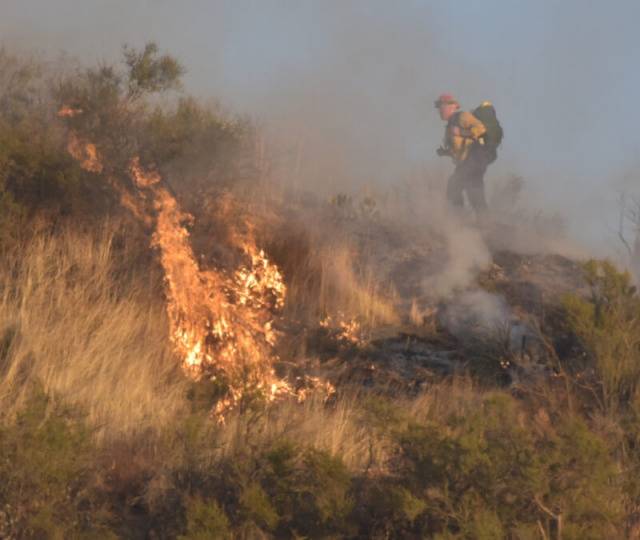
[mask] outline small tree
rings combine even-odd
[[[128,67],[128,93],[130,97],[138,97],[145,93],[154,93],[181,88],[181,77],[185,71],[183,67],[174,57],[167,55],[158,56],[159,48],[154,42],[145,45],[144,49],[140,51],[124,46],[124,52],[125,62]]]

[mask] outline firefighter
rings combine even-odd
[[[455,169],[448,182],[447,189],[447,198],[453,207],[460,208],[464,207],[464,192],[479,218],[486,213],[487,207],[484,189],[484,178],[488,165],[496,159],[496,149],[502,138],[501,128],[495,117],[495,112],[491,103],[485,102],[473,112],[461,111],[458,101],[451,94],[443,94],[435,101],[435,105],[439,110],[440,116],[443,121],[447,122],[443,144],[437,151],[438,156],[450,156],[455,164]],[[487,126],[477,117],[486,114],[492,115],[495,123],[495,129],[500,131],[496,134],[487,132]],[[491,143],[486,141],[491,134]]]

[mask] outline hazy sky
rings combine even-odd
[[[640,40],[637,36],[640,1],[515,0],[423,1],[273,0],[1,0],[0,5],[0,34],[3,44],[24,49],[63,50],[87,60],[115,58],[124,42],[138,46],[151,39],[180,58],[188,69],[187,90],[203,95],[212,95],[239,112],[254,114],[292,129],[321,147],[325,140],[337,164],[352,161],[358,174],[373,174],[393,183],[394,176],[423,162],[435,161],[433,152],[440,142],[442,127],[431,102],[442,91],[453,92],[469,108],[488,98],[494,102],[506,132],[500,161],[490,174],[501,175],[513,172],[525,177],[532,189],[570,216],[575,232],[582,236],[605,237],[607,224],[614,226],[612,200],[623,179],[640,186],[640,175],[634,177],[640,155],[640,110],[635,100],[640,84]]]

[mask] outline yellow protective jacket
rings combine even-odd
[[[486,132],[485,125],[470,112],[461,111],[454,114],[448,122],[445,133],[444,146],[448,151],[455,163],[459,163],[465,160],[468,156],[469,150],[474,143],[482,144],[481,136]]]

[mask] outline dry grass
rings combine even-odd
[[[362,423],[355,396],[343,397],[331,406],[325,406],[322,396],[316,395],[301,404],[292,401],[284,402],[257,415],[247,414],[238,414],[231,417],[225,426],[218,431],[216,439],[218,446],[217,459],[229,458],[249,447],[263,448],[268,447],[278,441],[287,440],[327,451],[333,455],[340,456],[348,467],[354,470],[362,470],[366,465],[368,448],[367,429]]]
[[[363,326],[371,328],[377,325],[396,324],[399,320],[393,303],[394,293],[390,284],[382,283],[374,268],[368,265],[357,262],[357,257],[352,246],[346,241],[331,241],[302,249],[300,254],[287,254],[296,262],[284,270],[288,285],[288,309],[291,316],[305,319],[330,315],[335,318],[357,319]]]
[[[366,325],[370,327],[381,324],[397,324],[397,315],[391,301],[392,291],[376,277],[375,269],[368,266],[356,270],[354,263],[354,257],[350,249],[342,244],[329,247],[320,256],[322,271],[320,302],[327,312],[332,308],[359,318]]]
[[[60,402],[77,407],[84,412],[99,441],[120,438],[136,439],[139,435],[174,426],[188,415],[187,384],[168,345],[167,324],[163,303],[157,294],[157,276],[148,276],[137,270],[123,276],[121,259],[132,254],[120,252],[114,246],[115,232],[111,229],[100,234],[65,231],[55,234],[40,234],[9,256],[0,270],[0,404],[3,419],[8,421],[19,411],[33,386],[37,384]],[[215,438],[210,457],[221,460],[250,445],[265,446],[278,439],[286,438],[326,450],[342,457],[353,469],[361,469],[369,458],[367,431],[359,419],[354,397],[341,399],[331,407],[326,407],[320,397],[313,397],[303,404],[283,403],[256,416],[248,413],[232,416],[224,428],[211,427],[206,430]],[[355,283],[346,258],[337,257],[335,268],[326,270],[329,279],[338,279],[335,273],[345,272],[340,289],[345,295],[351,285],[357,289],[341,306],[369,314],[371,320],[384,315],[382,304],[376,308],[375,295],[366,293]],[[326,302],[340,302],[339,291],[323,280],[322,297]]]
[[[470,376],[459,376],[432,386],[428,390],[404,405],[411,419],[419,422],[432,421],[444,423],[449,416],[461,416],[477,408],[482,401],[484,392],[474,384]]]
[[[0,404],[3,419],[8,422],[21,407],[33,385],[38,384],[60,402],[81,408],[98,441],[119,439],[155,441],[179,448],[190,406],[186,396],[188,384],[169,348],[164,307],[157,293],[159,275],[150,276],[135,270],[123,276],[121,258],[131,256],[114,248],[114,231],[110,230],[98,235],[67,231],[56,234],[41,234],[7,259],[0,272]],[[361,394],[344,394],[330,406],[324,405],[323,396],[312,396],[305,403],[284,402],[261,411],[232,414],[223,428],[207,421],[198,455],[211,463],[230,458],[251,448],[260,449],[286,438],[340,456],[351,470],[362,471],[372,466],[383,467],[391,452],[384,435],[372,428],[363,409]],[[365,317],[372,323],[394,314],[374,291],[356,280],[347,254],[336,252],[324,270],[320,298],[328,304]],[[478,399],[478,393],[467,380],[433,386],[429,392],[411,401],[401,400],[393,405],[403,412],[404,420],[442,417],[470,406],[468,402]],[[302,291],[294,301],[303,302]],[[168,438],[149,435],[164,433]]]
[[[358,473],[368,470],[382,471],[386,469],[396,449],[390,432],[403,429],[410,422],[434,422],[443,424],[452,416],[463,416],[481,405],[484,393],[467,377],[459,377],[434,385],[427,391],[414,398],[402,398],[384,401],[385,405],[371,407],[371,397],[356,391],[344,394],[329,406],[324,403],[321,395],[314,395],[305,403],[285,402],[257,414],[245,413],[231,416],[225,426],[218,428],[212,426],[207,439],[217,441],[209,453],[209,460],[213,462],[231,458],[250,449],[261,450],[279,441],[286,440],[324,450],[335,456],[339,456],[351,471]],[[378,398],[373,398],[375,404]]]
[[[329,315],[333,320],[356,319],[362,328],[373,328],[380,325],[394,325],[400,323],[396,308],[397,294],[372,252],[382,249],[372,238],[371,228],[375,217],[342,220],[350,212],[332,205],[314,204],[320,200],[298,201],[294,195],[283,196],[278,190],[278,184],[271,179],[257,187],[253,186],[251,192],[242,194],[242,202],[249,201],[252,209],[250,220],[260,232],[262,242],[268,254],[283,272],[287,286],[286,316],[312,325]]]
[[[0,338],[5,345],[0,350],[0,407],[6,420],[20,408],[32,385],[40,384],[48,394],[86,412],[88,421],[99,439],[132,434],[142,430],[159,429],[185,407],[184,381],[167,346],[166,322],[162,304],[153,297],[151,278],[141,273],[116,277],[117,263],[113,230],[98,235],[66,231],[56,234],[40,235],[5,260],[0,272]]]

